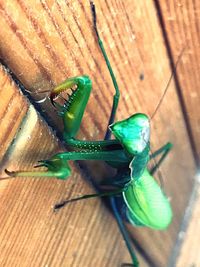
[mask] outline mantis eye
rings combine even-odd
[[[132,155],[137,155],[135,154],[141,153],[149,142],[150,136],[150,125],[148,117],[144,114],[140,113],[136,113],[127,119],[123,120],[124,121],[117,122],[109,126],[109,127],[116,138],[121,142],[124,147],[126,151]]]

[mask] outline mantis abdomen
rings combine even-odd
[[[143,174],[139,179],[135,180],[137,181],[132,180],[123,193],[123,197],[127,205],[127,215],[131,223],[132,223],[138,226],[145,226],[156,229],[161,230],[166,228],[170,223],[172,219],[172,212],[171,207],[169,201],[155,180],[150,174],[146,168]]]

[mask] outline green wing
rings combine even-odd
[[[128,209],[128,217],[133,224],[139,226],[145,226],[156,229],[161,230],[166,228],[170,223],[172,219],[172,213],[171,206],[168,200],[155,180],[150,174],[146,168],[144,172],[139,179],[135,180],[132,177],[132,180],[123,193],[123,197],[127,205]]]

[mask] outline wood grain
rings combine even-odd
[[[172,64],[173,65],[179,53],[180,49],[184,48],[184,53],[181,61],[184,63],[179,65],[176,78],[176,87],[184,117],[192,148],[195,160],[199,167],[200,146],[199,131],[199,104],[200,98],[198,86],[199,82],[199,60],[200,54],[199,37],[199,29],[200,25],[199,20],[200,5],[198,1],[183,1],[179,2],[175,1],[155,1],[163,33],[168,54]],[[192,216],[191,218],[187,217],[189,220],[183,224],[178,240],[183,246],[182,250],[180,246],[177,250],[180,255],[177,264],[178,267],[191,266],[199,266],[199,250],[196,238],[200,233],[200,229],[198,223],[198,208],[200,204],[198,196],[193,201],[193,205],[188,205],[187,209],[191,212]],[[193,192],[198,192],[196,188],[194,188]],[[196,186],[199,184],[196,181]],[[193,212],[190,210],[194,208]],[[186,225],[188,225],[188,231],[186,226]]]
[[[182,59],[183,64],[178,65],[177,80],[177,92],[184,112],[184,116],[188,129],[196,160],[199,164],[200,147],[199,130],[199,102],[200,96],[198,88],[200,80],[199,76],[200,66],[199,62],[200,52],[200,41],[199,29],[200,25],[199,20],[200,5],[199,1],[180,1],[182,2],[170,1],[166,2],[162,1],[156,1],[158,10],[160,15],[160,19],[163,25],[163,33],[165,36],[165,41],[171,61],[175,62],[180,50],[184,48],[185,50]]]
[[[49,90],[55,85],[67,78],[77,75],[88,74],[93,82],[93,91],[84,116],[79,138],[92,139],[101,139],[105,131],[111,107],[114,91],[110,77],[98,47],[92,26],[92,19],[88,1],[18,1],[0,1],[0,41],[0,55],[10,68],[32,94],[36,101],[44,96],[39,91]],[[72,178],[64,184],[56,181],[27,179],[11,181],[8,186],[4,187],[1,194],[5,197],[4,204],[9,203],[9,214],[4,218],[6,238],[2,235],[4,251],[1,256],[3,266],[14,266],[23,261],[24,266],[43,266],[47,265],[52,266],[120,266],[120,263],[129,259],[112,217],[103,207],[98,200],[85,202],[75,205],[55,216],[49,207],[57,200],[66,196],[66,191],[71,190],[68,196],[83,193],[87,193],[91,190],[83,180],[73,183]],[[104,1],[95,1],[98,17],[98,26],[121,90],[121,97],[117,116],[119,120],[137,112],[142,112],[147,114],[151,117],[163,94],[172,71],[170,65],[162,30],[154,1],[117,1],[113,0],[108,2]],[[166,232],[158,232],[146,229],[137,229],[130,227],[132,235],[142,247],[155,266],[166,266],[175,243],[184,211],[189,199],[195,171],[195,166],[190,142],[180,99],[174,81],[172,81],[162,104],[152,122],[152,151],[169,141],[174,144],[174,149],[160,170],[164,179],[164,189],[171,200],[174,212],[173,223]],[[39,123],[29,141],[30,145],[26,149],[24,160],[20,158],[20,168],[24,167],[27,160],[29,166],[39,159],[47,157],[58,148],[55,140],[42,123]],[[47,99],[40,107],[44,111],[43,115],[50,120],[57,132],[62,132],[62,125]],[[188,53],[186,49],[177,70],[177,76],[182,68]],[[11,156],[5,164],[16,169],[19,165],[10,165],[16,158]],[[41,142],[38,135],[41,131],[47,131]],[[173,58],[176,59],[182,49],[181,45]],[[74,177],[80,177],[78,169],[74,169]],[[15,188],[16,197],[12,199],[12,192]],[[27,155],[35,155],[29,162]],[[109,176],[101,171],[103,177]],[[184,78],[189,76],[189,71]],[[24,229],[19,234],[19,229]],[[38,148],[39,143],[43,145]]]
[[[189,212],[189,217],[192,214],[189,225],[187,225],[186,229],[182,229],[182,230],[179,234],[179,238],[182,242],[182,246],[179,250],[179,255],[176,266],[179,267],[185,266],[196,267],[200,265],[199,248],[199,243],[200,221],[200,210],[199,206],[200,200],[200,192],[199,179],[199,175],[197,175],[197,180],[195,185],[196,187],[192,196],[190,203],[187,208],[187,212],[186,214],[187,216]]]
[[[5,153],[13,139],[25,113],[26,113],[27,109],[27,104],[24,98],[21,96],[19,91],[17,90],[15,85],[7,74],[5,69],[1,66],[0,69],[0,96],[1,100],[0,121],[0,129],[1,127],[0,138],[1,149],[0,152],[0,160],[2,161]]]

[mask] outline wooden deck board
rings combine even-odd
[[[85,74],[89,75],[93,82],[93,91],[84,116],[79,138],[94,140],[102,138],[106,128],[111,106],[114,91],[110,77],[99,49],[94,34],[90,9],[88,1],[60,1],[56,2],[52,1],[1,1],[0,6],[1,13],[0,20],[1,27],[0,32],[0,55],[10,68],[26,87],[36,101],[45,95],[37,92],[49,89],[68,77]],[[55,216],[50,208],[56,200],[92,191],[80,176],[79,170],[74,167],[73,175],[66,184],[53,180],[48,181],[44,180],[25,179],[5,182],[1,194],[6,197],[2,204],[2,210],[5,204],[9,202],[10,212],[5,217],[4,222],[6,226],[4,232],[8,226],[12,234],[5,238],[2,233],[3,247],[7,249],[1,256],[1,261],[4,266],[10,266],[24,259],[24,266],[30,266],[34,261],[34,266],[42,266],[46,264],[53,266],[118,266],[123,260],[128,261],[129,257],[111,215],[106,211],[100,201],[90,201],[74,205],[60,214]],[[163,94],[172,71],[170,67],[166,46],[154,3],[150,1],[117,1],[113,0],[108,3],[104,1],[95,1],[97,12],[99,29],[121,90],[121,97],[117,116],[118,120],[125,118],[136,112],[142,112],[152,116]],[[163,102],[156,115],[151,122],[152,127],[151,136],[152,151],[169,141],[174,144],[173,150],[160,170],[164,180],[164,189],[171,200],[174,212],[174,220],[168,231],[158,232],[146,229],[130,229],[133,236],[144,249],[157,267],[166,266],[177,237],[181,221],[191,193],[195,169],[193,155],[183,112],[176,86],[172,81]],[[20,168],[33,166],[37,159],[42,159],[49,156],[58,149],[62,149],[43,123],[39,123],[39,127],[29,140],[29,145],[22,150],[21,154],[24,158],[7,157],[3,167]],[[44,116],[49,119],[57,132],[62,132],[62,125],[48,100],[41,104]],[[88,167],[90,173],[100,170],[103,178],[107,176],[106,169],[93,165]],[[181,70],[187,56],[187,52],[180,61],[177,73]],[[44,128],[41,139],[42,147],[38,149],[38,133]],[[179,46],[174,55],[175,61],[183,47]],[[19,245],[12,249],[17,239]],[[24,231],[17,236],[20,228]],[[85,209],[83,218],[81,211]],[[17,217],[22,209],[21,217]],[[15,198],[11,197],[14,191]],[[108,222],[112,223],[112,229]],[[98,243],[94,238],[98,237]]]

